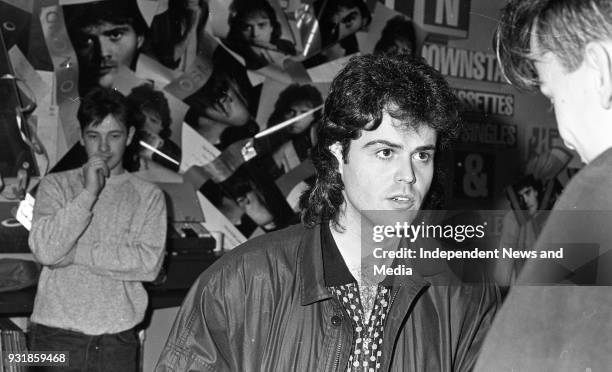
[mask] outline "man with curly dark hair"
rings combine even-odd
[[[408,221],[425,203],[437,166],[438,151],[444,149],[459,129],[455,99],[440,73],[420,61],[397,57],[368,55],[352,58],[333,81],[325,106],[314,157],[318,180],[302,197],[304,223],[251,240],[222,257],[199,278],[183,303],[157,367],[157,371],[209,370],[222,371],[256,370],[275,371],[467,371],[471,369],[482,341],[497,307],[499,295],[495,286],[488,283],[467,286],[443,265],[407,275],[388,275],[375,284],[361,275],[359,261],[363,247],[360,230],[362,218],[370,218],[364,210],[390,211],[401,214]]]

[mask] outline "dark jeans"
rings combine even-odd
[[[31,367],[28,371],[56,371],[67,372],[71,371],[112,372],[118,371],[133,372],[138,372],[138,361],[139,341],[136,331],[132,329],[114,334],[106,334],[94,336],[63,329],[44,326],[39,324],[31,323],[28,335],[28,345],[29,351],[69,351],[69,365],[65,367]]]

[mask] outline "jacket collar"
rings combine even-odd
[[[321,241],[321,224],[317,224],[312,228],[306,228],[304,233],[300,242],[298,257],[298,269],[300,272],[301,305],[307,305],[332,297],[325,285]]]

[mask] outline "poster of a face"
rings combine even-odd
[[[269,152],[271,161],[269,173],[273,178],[292,209],[297,212],[299,208],[299,196],[308,186],[308,182],[314,177],[314,169],[310,160],[312,150],[316,142],[316,131],[322,116],[323,102],[329,88],[329,83],[298,83],[286,84],[269,79],[264,82],[261,95],[271,99],[261,101],[258,113],[258,122],[263,124],[263,132],[255,140],[256,148]]]
[[[319,108],[319,110],[295,122],[282,131],[292,135],[306,134],[315,129],[316,123],[320,120],[322,111],[321,107],[330,84],[325,83],[295,83],[289,84],[267,79],[262,88],[262,96],[271,98],[266,100],[261,100],[258,111],[257,120],[260,124],[262,130],[278,125],[314,109]]]
[[[137,58],[144,41],[147,25],[138,7],[136,0],[105,0],[66,5],[63,8],[66,29],[78,60],[79,68],[79,93],[84,95],[95,86],[112,87],[121,67],[126,67],[134,70]]]
[[[276,174],[288,172],[310,157],[311,149],[316,143],[316,130],[321,119],[323,100],[328,88],[328,84],[280,84],[268,79],[264,85],[263,90],[267,97],[275,97],[275,99],[261,103],[259,113],[268,130],[275,128],[282,128],[269,135],[269,140],[272,156],[279,170]],[[273,107],[269,104],[274,101]],[[287,125],[289,121],[293,122]]]
[[[367,31],[372,20],[371,12],[366,2],[359,0],[334,0],[330,1],[322,0],[318,0],[313,3],[314,9],[318,22],[318,26],[321,43],[320,52],[311,56],[303,62],[306,68],[310,68],[337,59],[354,54],[359,52],[359,46],[356,37],[356,33]]]
[[[282,69],[286,59],[299,55],[296,44],[285,14],[276,0],[214,0],[209,3],[212,11],[216,16],[212,23],[213,34],[221,39],[227,47],[241,57],[248,69],[256,70],[269,65]]]

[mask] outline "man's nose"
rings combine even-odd
[[[115,47],[114,45],[108,38],[104,37],[99,37],[98,40],[100,48],[100,52],[103,59],[108,59],[113,55]]]
[[[412,184],[416,182],[416,178],[412,164],[410,160],[404,160],[399,163],[396,170],[395,177],[396,182]]]
[[[99,146],[101,152],[106,152],[108,151],[110,147],[108,141],[108,139],[104,138],[103,137],[100,141]]]

